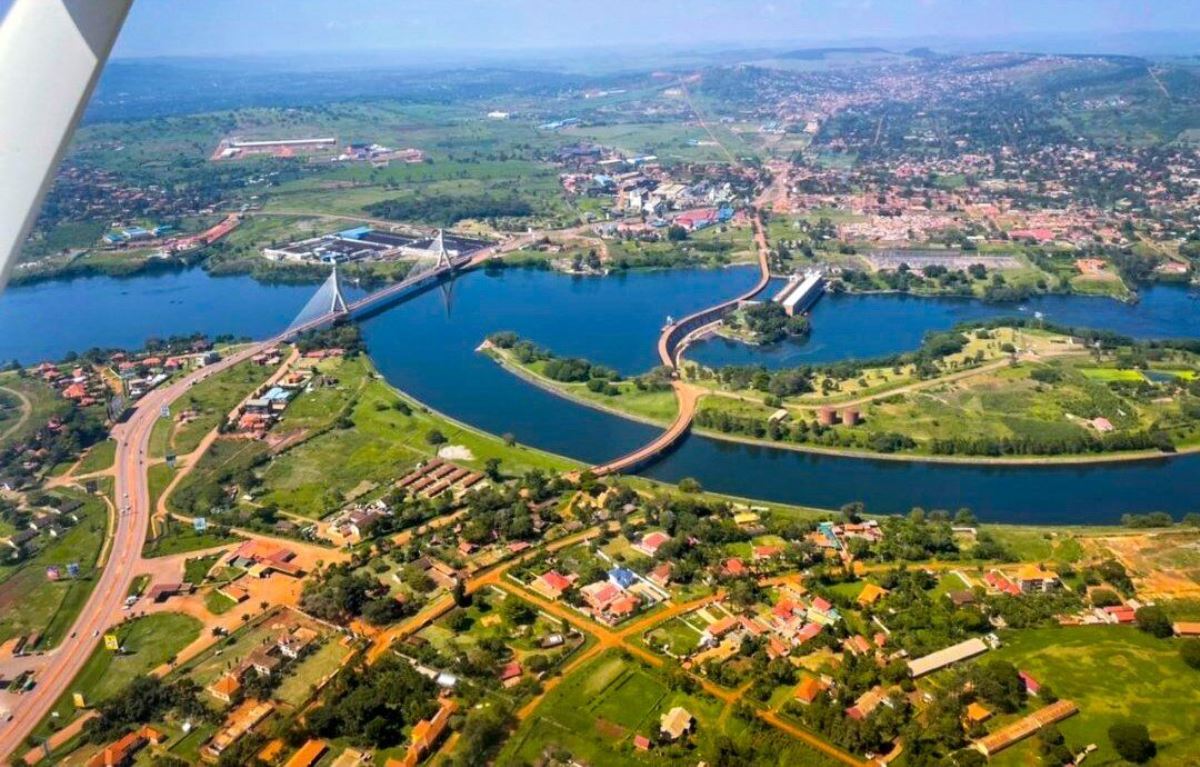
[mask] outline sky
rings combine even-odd
[[[226,0],[137,0],[114,53],[118,57],[191,56],[368,51],[500,51],[607,47],[805,45],[888,40],[957,47],[1009,42],[1026,49],[1039,45],[1083,48],[1138,33],[1166,31],[1200,54],[1200,47],[1186,38],[1200,39],[1200,18],[1195,0],[228,0]],[[0,12],[15,1],[0,0]]]

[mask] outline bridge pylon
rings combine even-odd
[[[453,269],[453,264],[447,251],[444,244],[444,229],[438,229],[432,245],[432,249],[437,259],[435,268],[444,265]]]
[[[330,303],[329,313],[335,315],[340,315],[348,313],[348,307],[341,290],[341,286],[336,262],[334,262],[332,271],[329,278],[331,298]]]

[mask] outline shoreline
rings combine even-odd
[[[731,434],[693,426],[693,433],[720,441],[833,457],[867,460],[988,467],[1026,467],[1035,468],[1040,465],[1067,466],[1092,466],[1104,464],[1167,460],[1200,452],[1200,445],[1192,445],[1179,448],[1173,453],[1146,451],[1131,451],[1107,454],[1075,454],[1063,456],[1025,456],[1015,457],[951,456],[880,453],[859,449],[826,447],[817,445],[768,440]],[[670,423],[596,402],[559,387],[547,379],[510,361],[502,353],[494,351],[489,342],[485,341],[476,349],[491,358],[505,370],[550,393],[572,402],[628,420],[666,429]]]

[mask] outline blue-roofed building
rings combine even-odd
[[[638,579],[636,574],[627,568],[620,567],[616,567],[608,572],[608,577],[611,582],[623,590],[627,590],[635,584]]]
[[[275,386],[270,389],[262,398],[272,402],[277,401],[287,401],[291,398],[292,394],[290,390]]]
[[[819,523],[818,530],[828,541],[831,547],[838,550],[842,550],[842,544],[835,531],[833,522],[825,521]]]
[[[356,240],[361,239],[372,231],[370,226],[361,226],[338,232],[338,236],[347,239]]]

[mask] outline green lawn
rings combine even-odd
[[[348,493],[360,486],[384,482],[402,475],[408,466],[436,451],[425,438],[432,429],[442,432],[449,445],[461,446],[472,456],[454,461],[479,469],[490,456],[501,459],[504,471],[519,472],[533,468],[561,470],[577,467],[574,462],[517,445],[507,447],[502,440],[448,420],[397,393],[381,379],[373,377],[373,368],[364,356],[338,367],[342,405],[353,402],[349,416],[354,428],[332,428],[276,456],[262,473],[265,487],[270,489],[260,500],[309,517],[320,517],[342,506]],[[408,416],[394,405],[403,400],[412,412]],[[371,376],[360,389],[359,380]]]
[[[774,753],[780,765],[831,765],[830,761],[802,744],[771,731],[749,728],[734,716],[721,720],[722,703],[705,695],[689,695],[668,688],[657,672],[622,658],[620,654],[611,651],[584,665],[548,694],[531,717],[524,721],[506,744],[495,762],[502,767],[536,762],[548,746],[569,752],[572,758],[583,763],[621,766],[654,764],[693,765],[713,758],[717,736],[729,735],[741,748],[754,748],[757,753]],[[648,753],[635,750],[631,741],[636,734],[656,736],[661,715],[675,706],[685,707],[696,719],[695,733],[689,738],[689,748],[659,747]]]
[[[86,474],[111,468],[115,459],[116,443],[111,440],[106,440],[93,446],[80,461],[76,474]]]
[[[108,518],[107,508],[102,498],[66,490],[57,492],[64,497],[83,501],[84,505],[75,512],[81,520],[78,524],[65,529],[65,534],[56,539],[47,539],[33,556],[20,564],[0,566],[0,642],[17,635],[41,632],[40,648],[53,647],[59,643],[95,585],[95,565],[104,539]],[[46,577],[46,568],[51,565],[58,566],[65,577],[55,583]],[[79,563],[80,577],[73,580],[65,576],[68,563]]]
[[[69,403],[62,399],[52,387],[35,378],[20,377],[14,372],[0,373],[0,435],[5,435],[0,441],[0,448],[25,439],[43,426],[52,415],[65,413],[69,407]],[[18,393],[29,400],[31,408],[29,418],[21,421],[22,409]]]
[[[237,606],[237,602],[233,599],[213,589],[206,594],[204,600],[206,608],[215,615],[222,615]]]
[[[173,613],[159,613],[135,619],[116,628],[116,633],[124,650],[120,653],[106,650],[102,643],[98,645],[81,671],[61,698],[56,702],[51,711],[58,714],[57,721],[64,724],[74,716],[73,692],[81,692],[87,705],[94,706],[111,697],[136,677],[147,673],[166,662],[187,645],[198,637],[202,628],[201,622],[189,616]],[[49,722],[55,718],[49,715],[35,731],[35,735],[44,736],[50,732]]]
[[[241,540],[240,536],[232,534],[220,535],[211,527],[204,533],[197,533],[189,522],[172,520],[160,526],[160,533],[157,538],[147,541],[143,549],[143,555],[149,557],[157,557],[207,549]]]
[[[219,560],[219,555],[215,554],[186,560],[184,574],[184,581],[196,585],[202,583],[205,577],[214,564]]]
[[[673,390],[646,391],[638,389],[632,381],[622,381],[615,384],[619,394],[612,395],[590,391],[585,384],[555,381],[544,375],[545,362],[522,364],[507,350],[490,349],[487,353],[505,369],[538,385],[587,405],[615,411],[640,419],[663,425],[669,424],[678,413],[678,404]]]
[[[312,696],[315,685],[339,668],[342,662],[350,651],[333,638],[327,641],[316,650],[302,659],[292,667],[288,675],[274,692],[276,698],[297,707],[303,704]]]
[[[273,373],[275,369],[244,361],[195,385],[172,405],[170,422],[165,439],[160,433],[158,439],[152,439],[152,455],[158,457],[168,452],[182,455],[193,451],[208,432],[217,427],[230,411]],[[197,413],[194,418],[183,424],[175,421],[185,410]],[[154,450],[164,451],[157,454]]]
[[[1095,743],[1100,749],[1088,759],[1088,766],[1124,764],[1113,751],[1106,734],[1110,724],[1127,717],[1145,724],[1160,747],[1156,765],[1191,765],[1200,748],[1200,672],[1185,665],[1178,656],[1179,642],[1169,639],[1158,639],[1130,627],[1102,626],[1040,629],[1004,633],[1004,646],[986,657],[1007,659],[1032,675],[1061,698],[1075,701],[1081,712],[1058,725],[1073,748]],[[995,765],[1035,764],[1036,743],[1026,742],[1005,752],[991,763]]]

